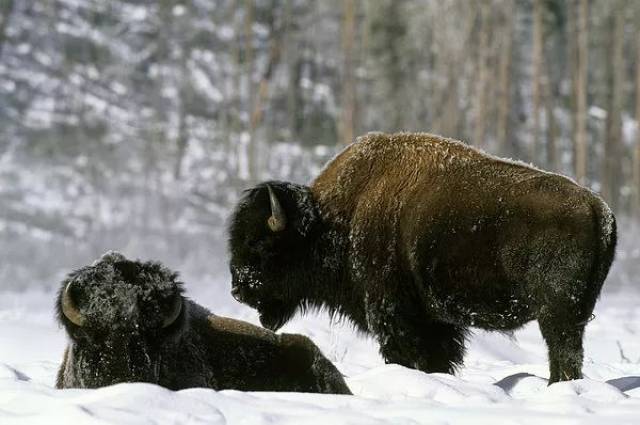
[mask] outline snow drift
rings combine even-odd
[[[5,292],[0,299],[0,423],[9,425],[70,423],[79,424],[378,424],[475,424],[489,423],[548,424],[561,423],[600,424],[605,423],[634,424],[640,415],[640,296],[605,294],[597,305],[595,318],[586,329],[584,379],[547,386],[546,349],[536,324],[529,324],[512,338],[493,333],[477,332],[472,339],[464,367],[457,376],[423,373],[394,365],[384,365],[377,352],[377,344],[356,334],[348,323],[330,323],[326,316],[320,315],[295,319],[282,331],[303,333],[311,337],[346,376],[354,396],[317,395],[297,393],[250,393],[193,389],[174,392],[149,384],[121,384],[96,390],[54,390],[53,385],[65,342],[63,331],[54,324],[52,308],[53,294],[40,292],[15,293]],[[196,287],[190,295],[218,313],[257,322],[255,313],[240,305],[219,290],[221,284]]]

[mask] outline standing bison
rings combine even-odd
[[[377,337],[384,360],[429,372],[453,372],[463,361],[465,339],[470,327],[509,332],[536,318],[548,347],[551,382],[580,378],[583,358],[583,333],[611,264],[616,242],[615,218],[607,206],[598,196],[567,178],[522,164],[490,156],[462,143],[433,135],[404,133],[391,135],[377,133],[363,136],[329,163],[310,187],[280,182],[264,183],[248,191],[235,209],[230,228],[231,271],[234,297],[258,310],[262,324],[275,331],[300,310],[325,307],[330,313],[348,317],[362,331]]]
[[[120,254],[112,252],[105,255],[94,264],[71,273],[62,284],[56,304],[59,319],[71,338],[58,374],[57,388],[95,388],[117,383],[139,381],[153,383],[175,390],[193,387],[265,391],[294,391],[351,394],[338,371],[309,339],[300,335],[286,334],[278,335],[247,323],[214,315],[199,305],[183,297],[182,284],[174,273],[157,263],[130,261]]]

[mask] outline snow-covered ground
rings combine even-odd
[[[640,294],[604,294],[598,304],[595,318],[587,328],[584,379],[547,386],[546,347],[534,322],[512,336],[476,332],[470,343],[465,366],[457,376],[426,374],[394,365],[384,365],[377,353],[376,344],[352,331],[347,323],[331,323],[324,314],[299,318],[287,325],[283,331],[304,333],[313,339],[344,373],[355,396],[341,396],[283,393],[250,393],[196,389],[174,392],[149,384],[122,384],[97,390],[54,390],[53,385],[65,342],[65,333],[53,322],[52,293],[32,292],[22,293],[0,292],[0,425],[21,424],[288,424],[484,424],[637,424],[640,418]],[[218,313],[256,322],[256,314],[237,303],[227,294],[225,280],[214,279],[215,284],[187,287],[192,298]]]

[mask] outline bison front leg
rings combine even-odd
[[[386,363],[394,363],[420,370],[427,373],[454,373],[457,367],[462,366],[465,349],[465,338],[468,332],[465,328],[441,322],[430,320],[422,313],[411,314],[407,304],[401,302],[402,308],[396,308],[386,301],[370,307],[369,312],[378,312],[371,314],[369,325],[371,330],[376,336],[380,345],[380,351]]]
[[[381,353],[387,363],[396,363],[408,367],[417,369],[427,373],[446,373],[453,374],[458,367],[462,365],[465,349],[464,344],[466,329],[448,324],[437,322],[425,322],[421,328],[414,328],[403,333],[388,335],[381,338]]]

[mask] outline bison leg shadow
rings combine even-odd
[[[620,391],[625,392],[636,389],[636,388],[640,388],[640,376],[631,376],[627,377],[616,378],[606,381],[606,383],[611,385],[615,387]]]
[[[517,384],[522,380],[527,378],[536,377],[535,375],[525,372],[518,373],[511,375],[507,376],[493,384],[500,388],[506,392],[506,393],[510,393]]]

